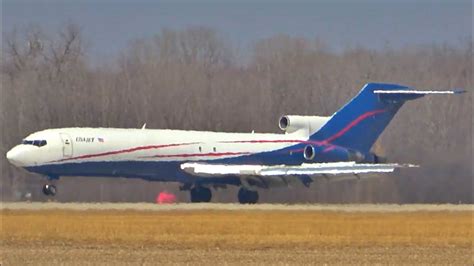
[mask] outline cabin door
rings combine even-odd
[[[73,146],[71,138],[69,134],[64,133],[60,133],[63,145],[63,155],[65,158],[72,157],[73,153]]]

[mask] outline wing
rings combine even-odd
[[[287,186],[293,183],[302,183],[308,186],[315,178],[322,177],[332,180],[358,179],[368,177],[372,177],[376,174],[393,172],[396,168],[417,167],[416,165],[404,164],[358,164],[354,162],[337,162],[333,163],[318,163],[304,164],[292,166],[288,165],[234,165],[216,164],[194,163],[185,163],[181,165],[181,169],[189,174],[203,178],[212,178],[230,176],[239,176],[243,185],[253,185],[265,188],[283,186]]]

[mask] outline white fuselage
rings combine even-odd
[[[64,128],[60,129],[50,129],[34,133],[25,138],[26,141],[41,141],[45,140],[47,144],[41,147],[29,144],[19,144],[8,153],[8,159],[14,164],[21,167],[30,167],[71,163],[124,161],[151,161],[156,162],[179,161],[193,161],[212,160],[236,157],[277,150],[306,141],[308,137],[304,131],[285,134],[239,133],[229,133],[198,131],[170,130],[135,129],[95,128]]]

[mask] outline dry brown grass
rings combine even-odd
[[[5,210],[3,214],[3,229],[0,238],[7,241],[40,241],[83,242],[99,244],[122,243],[142,245],[146,243],[168,247],[178,246],[191,248],[198,244],[209,248],[222,246],[255,249],[263,246],[282,247],[300,247],[333,246],[373,246],[414,245],[470,247],[472,238],[472,212],[434,212],[412,213],[359,213],[256,211],[185,211],[149,212],[127,211],[69,211],[55,210],[43,212],[33,211],[13,211]]]
[[[280,254],[297,254],[302,251],[305,253],[326,250],[346,250],[346,255],[350,255],[349,249],[361,250],[378,249],[377,254],[398,250],[424,250],[428,252],[444,252],[446,256],[456,256],[457,262],[472,263],[472,245],[473,235],[472,212],[466,211],[378,213],[350,213],[322,211],[217,211],[204,210],[194,211],[164,211],[160,212],[142,211],[82,211],[60,210],[34,211],[20,210],[3,210],[2,215],[2,229],[1,234],[2,246],[13,253],[15,249],[23,247],[26,255],[31,249],[39,246],[52,248],[68,246],[72,249],[79,247],[93,247],[95,253],[97,249],[112,250],[121,248],[145,251],[152,247],[150,251],[165,250],[172,252],[185,250],[195,252],[201,251],[216,254],[220,252],[251,252],[258,250],[265,252],[274,251]],[[403,251],[398,258],[404,259]],[[448,257],[446,262],[455,262]],[[181,259],[186,252],[179,253]]]

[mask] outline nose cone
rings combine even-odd
[[[16,166],[22,166],[23,163],[21,161],[21,149],[18,148],[20,147],[14,147],[14,148],[7,152],[6,157],[10,163],[11,163]]]

